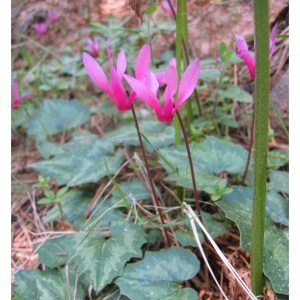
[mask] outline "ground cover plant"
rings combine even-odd
[[[73,15],[80,20],[75,37],[70,38],[65,15],[69,6],[49,5],[39,7],[25,34],[20,27],[13,32],[12,41],[12,228],[12,299],[19,299],[232,299],[288,299],[289,290],[288,137],[288,120],[270,94],[270,82],[279,71],[271,66],[273,61],[284,71],[289,61],[283,62],[288,44],[287,6],[270,22],[269,1],[253,1],[252,13],[253,31],[251,36],[244,36],[243,29],[228,23],[227,40],[214,40],[215,54],[203,57],[198,55],[189,30],[200,17],[205,22],[205,7],[212,5],[223,11],[227,10],[237,18],[242,18],[234,8],[233,1],[210,3],[206,1],[138,1],[125,2],[126,16],[113,11],[108,17],[88,1],[78,2]],[[55,44],[59,35],[62,39],[60,47]],[[164,45],[157,55],[157,43]],[[246,1],[237,1],[242,9]],[[172,44],[166,43],[167,38],[172,36]]]

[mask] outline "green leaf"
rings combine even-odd
[[[55,200],[56,197],[54,192],[50,190],[45,190],[45,192],[44,193],[46,197],[52,200]]]
[[[226,171],[236,175],[243,172],[245,167],[247,156],[247,151],[239,145],[224,141],[216,138],[212,136],[208,136],[205,142],[194,145],[190,145],[192,153],[193,165],[196,173],[201,173],[209,175],[217,175],[221,172]],[[170,162],[173,166],[178,168],[180,174],[185,174],[188,167],[187,155],[185,146],[181,145],[162,149],[160,151]],[[160,162],[169,172],[170,170],[166,164],[161,159]],[[253,162],[251,158],[251,163]]]
[[[149,8],[144,12],[144,15],[149,15],[155,12],[157,8],[158,4],[157,2],[155,3]]]
[[[62,198],[60,202],[64,216],[68,222],[72,222],[81,219],[84,223],[86,220],[84,216],[91,202],[95,192],[95,190],[88,188],[83,188],[79,189],[74,189],[66,193]],[[43,220],[43,223],[51,222],[60,219],[60,215],[58,207],[55,205],[46,215]],[[75,227],[78,229],[80,228]]]
[[[56,202],[54,201],[56,200],[47,198],[43,198],[37,201],[37,203],[41,205],[42,204],[50,204]]]
[[[60,198],[65,195],[68,190],[68,187],[64,187],[60,189],[59,189],[56,195],[57,198]]]
[[[140,131],[151,141],[152,145],[156,148],[160,148],[174,143],[174,126],[167,126],[160,122],[154,121],[144,120],[139,123]],[[133,146],[139,145],[138,137],[135,126],[131,122],[131,124],[125,126],[121,126],[117,129],[106,134],[106,138],[111,142],[116,145],[120,142],[122,142],[126,145],[135,145]],[[145,143],[145,147],[152,152],[153,148],[147,143]]]
[[[86,148],[68,153],[56,155],[53,159],[39,162],[33,164],[29,166],[38,171],[45,176],[49,176],[57,180],[58,184],[61,185],[75,186],[76,185],[94,182],[95,184],[99,180],[107,175],[107,170],[104,161],[105,159],[109,171],[112,175],[117,171],[124,158],[123,152],[119,149],[112,157],[109,153],[113,150],[111,144],[108,145],[105,141],[99,140],[94,143],[88,144]]]
[[[129,204],[131,204],[133,199],[136,201],[149,199],[150,197],[149,193],[144,186],[139,180],[136,179],[128,182],[123,182],[119,184],[119,187],[123,193],[127,200]],[[120,198],[120,196],[117,190],[115,189],[112,193],[112,195],[116,198]]]
[[[288,151],[287,151],[280,149],[275,149],[268,152],[267,163],[267,167],[270,169],[277,169],[285,165],[289,162],[289,156]]]
[[[283,192],[288,194],[289,192],[289,173],[284,171],[272,171],[269,176],[270,183],[267,183],[267,190],[278,192]]]
[[[289,283],[288,276],[288,254],[289,256],[288,246],[289,242],[288,237],[288,229],[280,229],[269,219],[275,217],[270,212],[270,210],[266,209],[265,229],[264,252],[264,264],[263,266],[264,272],[271,282],[275,292],[283,294],[288,294]],[[252,225],[251,219],[252,213],[253,192],[252,188],[237,186],[233,186],[233,192],[223,196],[221,201],[215,202],[225,213],[227,218],[235,222],[239,228],[241,239],[241,247],[250,252],[251,229]],[[267,193],[267,207],[272,205],[270,196]],[[278,218],[285,212],[281,210],[282,211],[272,212],[278,214]]]
[[[233,53],[233,51],[228,49],[225,43],[221,41],[219,51],[219,55],[221,59],[223,62],[227,62],[231,57]]]
[[[68,260],[75,252],[78,245],[85,235],[82,234],[75,233],[61,236],[51,239],[49,239],[43,243],[38,243],[34,244],[34,247],[37,251],[39,258],[39,263],[45,265],[50,268],[56,268],[68,262]]]
[[[227,88],[225,91],[219,91],[219,93],[221,97],[235,100],[239,102],[246,103],[251,103],[253,102],[253,98],[252,95],[239,87],[235,85],[229,84],[228,83]]]
[[[217,69],[202,69],[200,73],[200,75],[199,79],[203,80],[204,82],[211,83],[218,80],[220,76],[220,71]]]
[[[197,293],[193,290],[189,288],[182,289],[180,283],[191,278],[196,275],[200,267],[200,263],[196,256],[190,251],[186,249],[181,249],[173,246],[172,248],[155,252],[146,252],[142,261],[136,263],[128,264],[123,271],[122,277],[118,278],[115,282],[121,289],[121,293],[133,300],[147,299],[148,300],[167,299],[182,300],[186,299],[197,300]]]
[[[28,122],[28,134],[30,137],[45,136],[60,133],[66,130],[68,130],[81,125],[87,122],[89,118],[90,114],[90,109],[86,106],[81,104],[76,100],[69,100],[58,99],[54,100],[46,99],[41,105],[35,112],[31,119]]]
[[[80,274],[85,274],[87,279],[92,285],[94,290],[98,292],[104,288],[107,284],[111,283],[114,278],[122,274],[122,271],[125,263],[133,257],[141,257],[142,255],[141,246],[146,242],[145,238],[145,234],[143,230],[140,226],[123,222],[121,223],[113,224],[110,228],[110,239],[105,239],[102,233],[97,232],[93,232],[87,236],[81,244],[77,247],[76,252],[70,261],[74,261],[78,265]]]
[[[202,211],[201,214],[203,222],[203,224],[213,239],[224,234],[228,234],[228,230],[224,227],[224,225],[214,220],[212,215],[208,213],[206,213]],[[179,242],[184,246],[189,246],[198,247],[192,231],[188,216],[184,216],[185,223],[187,231],[186,233],[186,230],[178,230],[174,233]],[[204,240],[203,234],[201,229],[198,225],[197,227],[197,231],[200,241],[203,242]]]
[[[72,141],[68,143],[63,144],[53,143],[48,141],[46,136],[39,136],[36,140],[36,146],[38,150],[45,160],[50,158],[51,156],[64,153],[69,153],[75,150],[77,151],[81,150],[84,151],[90,147],[88,144],[93,143],[101,139],[95,135],[90,132],[85,130],[84,133],[85,136],[78,132],[72,132]],[[110,148],[112,147],[107,140],[107,147]],[[106,139],[102,139],[103,141]]]
[[[42,271],[33,269],[29,270],[20,270],[15,276],[15,280],[14,291],[16,295],[15,299],[27,300],[40,299],[54,300],[61,299],[83,299],[84,293],[82,288],[77,279],[77,275],[74,271],[69,271],[66,269],[62,269],[60,274],[51,270]]]

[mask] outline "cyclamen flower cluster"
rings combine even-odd
[[[247,66],[251,79],[255,79],[256,72],[255,71],[255,62],[256,64],[255,55],[253,56],[250,54],[246,40],[242,37],[234,33],[236,40],[236,54],[244,61]],[[269,57],[271,60],[271,56],[272,58],[274,52],[275,42],[277,27],[277,22],[271,32],[270,37],[269,50],[270,52]]]
[[[45,35],[48,29],[48,25],[47,22],[37,22],[33,24],[36,31],[41,37]],[[56,11],[54,10],[49,10],[47,13],[47,15],[51,23],[56,23],[58,20],[58,15]]]
[[[177,101],[174,104],[174,96],[177,90],[178,81],[178,77],[173,58],[165,72],[155,74],[149,69],[150,59],[150,46],[146,43],[141,49],[137,57],[135,68],[135,78],[126,74],[125,73],[127,63],[126,59],[126,55],[124,51],[120,52],[117,59],[116,70],[113,64],[110,55],[110,50],[107,45],[107,54],[110,67],[110,86],[103,70],[96,60],[87,53],[84,52],[82,56],[84,66],[89,76],[94,83],[96,85],[107,93],[116,105],[119,111],[124,111],[132,109],[133,101],[137,98],[151,106],[156,114],[159,121],[164,122],[171,122],[178,108],[187,100],[194,90],[197,84],[200,73],[200,60],[196,59],[188,66],[181,79],[179,85]],[[163,99],[163,104],[161,104],[157,96],[158,90],[160,84],[166,84]],[[124,89],[122,80],[123,76],[133,90],[130,93]]]

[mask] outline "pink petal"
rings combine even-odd
[[[127,98],[122,82],[122,79],[115,69],[112,63],[110,61],[110,87],[113,99],[113,100],[116,104],[119,110],[123,111],[128,109],[127,104],[126,98]]]
[[[170,99],[166,101],[163,108],[163,119],[159,121],[166,122],[171,122],[173,120],[174,114],[174,104],[173,99]]]
[[[177,90],[178,82],[178,75],[175,67],[171,65],[166,69],[165,77],[167,86],[166,87],[164,94],[164,101],[166,101],[170,99],[173,99],[173,97]]]
[[[176,103],[175,110],[177,110],[180,105],[190,96],[196,87],[200,73],[200,60],[197,58],[188,66],[182,77],[180,81],[179,87],[178,98]]]
[[[111,93],[109,88],[108,85],[106,76],[101,67],[94,58],[87,53],[83,52],[82,57],[84,65],[85,68],[89,76],[96,86],[97,86],[102,89],[111,96]]]
[[[123,76],[134,91],[139,99],[144,102],[150,105],[154,110],[158,117],[158,118],[162,117],[162,111],[161,107],[157,98],[153,92],[147,85],[140,81],[128,75],[124,74]]]
[[[159,84],[162,85],[166,83],[165,76],[165,72],[157,72],[159,73],[155,73],[156,78]]]
[[[118,56],[117,63],[117,72],[121,75],[123,75],[125,72],[127,63],[126,59],[126,55],[124,51],[121,51]]]
[[[149,87],[150,87],[150,88],[155,95],[156,95],[159,87],[159,83],[154,73],[149,70],[148,71],[148,72],[143,82]]]
[[[18,87],[17,82],[13,80],[12,83],[12,87],[13,99],[14,103],[16,101],[20,101],[18,91]]]
[[[255,77],[255,58],[252,57],[249,52],[248,47],[246,40],[242,37],[234,33],[234,34],[236,38],[236,54],[244,61],[248,68],[249,74],[250,72],[250,76],[253,80]]]
[[[276,33],[278,24],[278,21],[273,28],[271,33],[270,36],[270,52],[269,57],[270,59],[273,55],[275,46]]]
[[[150,58],[151,53],[150,52],[150,46],[147,44],[145,44],[141,49],[138,55],[136,62],[135,70],[135,74],[137,79],[142,81],[146,75],[149,68]]]
[[[25,99],[29,99],[33,97],[32,96],[31,94],[22,94],[20,98],[21,101]]]

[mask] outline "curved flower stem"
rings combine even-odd
[[[146,155],[145,150],[140,132],[140,131],[137,119],[134,108],[132,105],[132,112],[135,124],[137,131],[138,136],[140,145],[141,147],[147,173],[148,178],[150,183],[151,188],[154,202],[154,206],[155,206],[158,212],[160,220],[163,225],[165,224],[163,215],[160,207],[158,201],[155,190],[152,177],[150,171]],[[162,228],[164,235],[165,241],[169,248],[171,246],[168,234],[165,227],[162,227]]]
[[[201,213],[200,207],[199,200],[197,196],[197,190],[194,172],[191,154],[187,136],[181,117],[177,109],[176,114],[177,116],[182,130],[186,147],[190,168],[194,194],[195,202],[197,213],[201,222],[202,223],[203,223]],[[203,236],[205,237],[204,233]]]
[[[253,144],[254,133],[255,117],[255,104],[254,102],[253,111],[252,119],[251,124],[251,129],[249,145],[248,154],[245,170],[242,179],[241,184],[244,185],[244,181],[245,181],[247,175],[250,162],[251,152]]]

